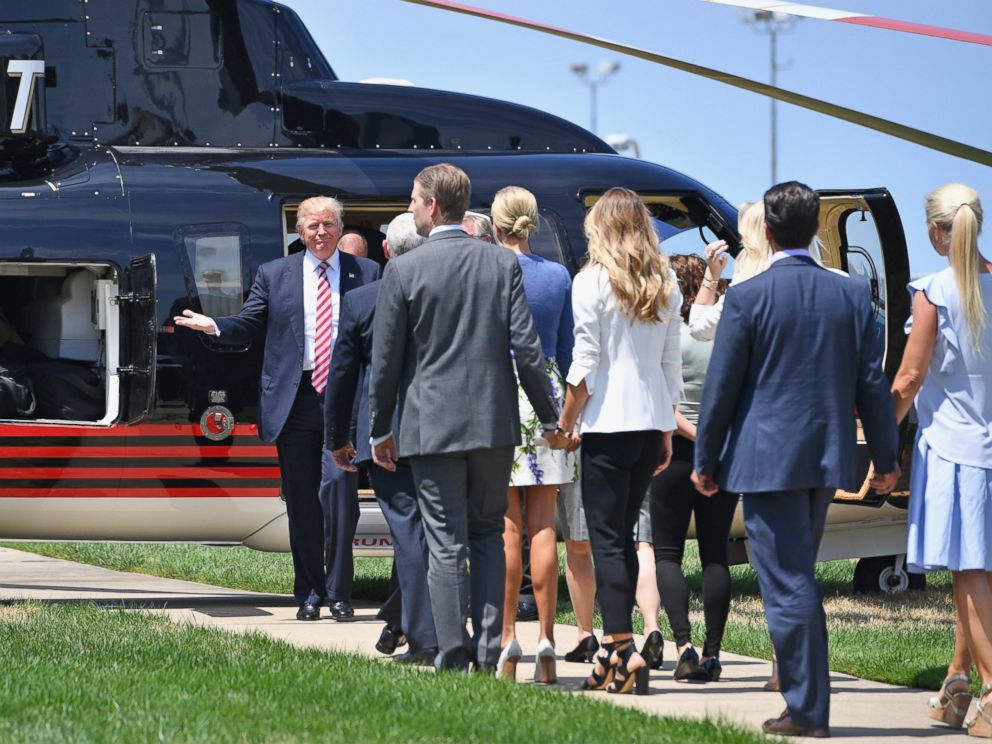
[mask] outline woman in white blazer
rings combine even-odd
[[[647,693],[647,665],[633,646],[631,619],[638,569],[633,530],[652,475],[666,466],[671,456],[674,410],[682,388],[679,311],[682,301],[676,278],[660,248],[647,210],[635,192],[616,187],[607,191],[588,213],[585,223],[589,261],[574,280],[572,297],[575,343],[560,426],[582,444],[582,493],[594,559],[598,595],[603,615],[604,642],[594,671],[583,687],[628,693],[636,683],[637,694]]]

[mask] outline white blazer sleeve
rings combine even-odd
[[[681,344],[681,316],[679,312],[683,301],[683,297],[673,271],[672,278],[674,286],[668,302],[668,316],[666,322],[666,332],[661,363],[663,374],[670,394],[672,406],[677,405],[681,399],[683,384]]]
[[[694,304],[690,306],[689,323],[690,336],[699,341],[712,341],[715,337],[717,328],[723,310],[725,294],[721,296],[714,305],[704,305]]]
[[[573,281],[572,294],[572,303],[574,327],[574,344],[571,363],[566,380],[571,386],[578,386],[585,379],[588,394],[594,394],[594,382],[599,364],[601,348],[601,324],[604,302],[599,281],[600,273],[597,269],[587,269],[579,273]]]

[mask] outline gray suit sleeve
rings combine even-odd
[[[370,386],[370,434],[373,439],[385,436],[391,431],[403,370],[407,339],[408,311],[398,272],[394,263],[388,263],[379,290],[373,329],[372,368]]]
[[[862,334],[855,401],[875,470],[879,473],[890,473],[895,470],[898,453],[898,428],[894,412],[889,382],[883,371],[881,355],[875,341],[875,330],[869,296],[865,292],[858,307],[862,322]]]
[[[523,274],[515,257],[512,262],[512,271],[510,285],[510,339],[515,356],[517,371],[521,384],[540,422],[547,424],[557,423],[560,413],[545,366],[545,361],[540,340],[534,328],[532,314],[527,302],[523,285]]]

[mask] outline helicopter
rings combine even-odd
[[[450,161],[468,172],[473,184],[471,209],[486,212],[497,190],[512,182],[532,190],[541,206],[541,230],[531,239],[534,251],[577,272],[587,255],[582,225],[586,212],[607,189],[620,184],[639,192],[669,245],[694,247],[722,238],[738,251],[737,209],[703,183],[661,165],[625,158],[597,136],[562,118],[510,102],[417,87],[340,81],[297,15],[284,5],[268,0],[39,0],[3,5],[0,20],[0,215],[5,227],[0,240],[0,539],[188,542],[288,551],[288,533],[275,447],[258,439],[256,413],[262,344],[230,347],[172,325],[185,308],[215,316],[239,311],[259,265],[302,248],[295,239],[295,206],[316,193],[343,201],[345,228],[367,237],[372,258],[380,260],[384,224],[406,209],[413,176],[428,164]],[[846,271],[870,290],[888,376],[895,375],[904,345],[909,261],[901,220],[888,190],[875,188],[822,191],[820,245],[823,265]],[[904,552],[906,482],[889,498],[871,493],[837,495],[819,558],[858,557],[861,586],[899,590],[909,583],[898,556]],[[375,501],[366,497],[355,543],[356,554],[387,555],[392,543]],[[740,518],[732,534],[732,557],[748,560]]]

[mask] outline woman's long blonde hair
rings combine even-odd
[[[974,347],[981,352],[981,340],[987,321],[986,311],[982,299],[979,276],[980,260],[977,238],[981,231],[983,212],[978,193],[973,189],[961,183],[951,183],[938,188],[925,198],[925,207],[928,226],[938,226],[943,230],[945,246],[949,242],[948,258],[955,277],[962,306]]]
[[[738,212],[738,228],[741,240],[742,249],[735,259],[734,269],[732,278],[734,282],[741,282],[762,273],[770,266],[772,251],[765,234],[764,203],[760,202],[744,202]]]
[[[588,244],[589,262],[587,266],[600,265],[606,270],[614,294],[623,312],[632,319],[652,323],[665,321],[661,313],[667,306],[673,283],[668,276],[668,257],[659,249],[659,241],[651,222],[650,214],[637,194],[629,189],[616,187],[608,190],[592,207],[585,218],[584,229]]]

